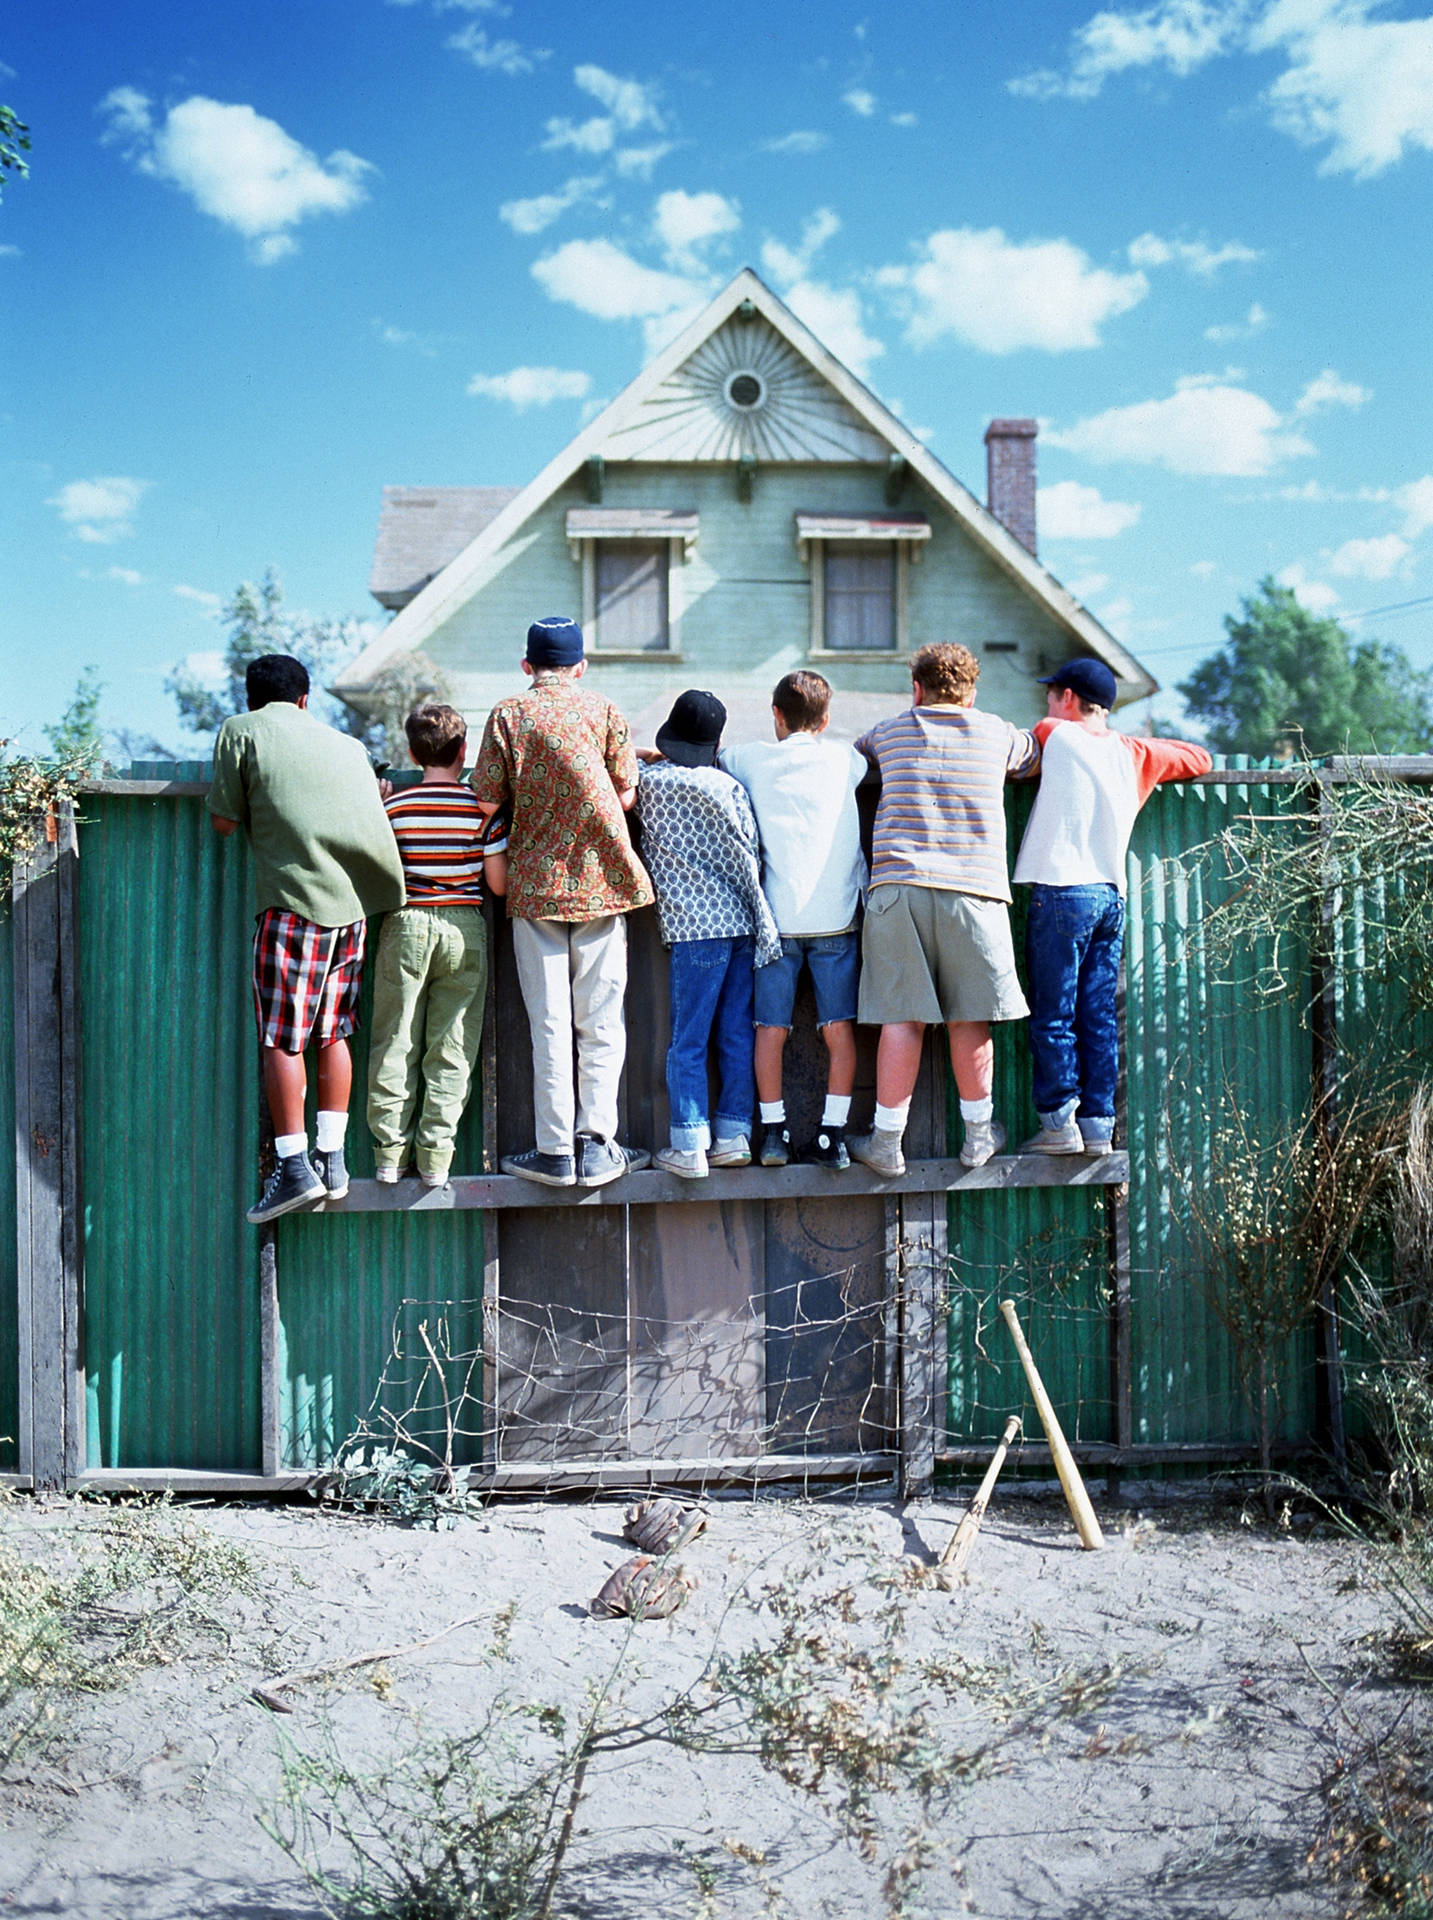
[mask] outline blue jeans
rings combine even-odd
[[[1032,886],[1026,930],[1034,1104],[1043,1127],[1061,1127],[1077,1113],[1081,1131],[1088,1139],[1112,1137],[1119,1058],[1116,995],[1122,959],[1125,910],[1123,898],[1112,884],[1062,887]]]
[[[709,1040],[715,1034],[720,1085],[714,1128],[718,1140],[748,1133],[755,1101],[753,1043],[754,939],[747,936],[675,942],[670,949],[670,1002],[671,1036],[666,1062],[672,1147],[685,1152],[709,1146],[707,1053]]]
[[[859,968],[859,935],[854,931],[828,936],[782,936],[780,958],[756,969],[755,1020],[758,1026],[790,1029],[800,975],[804,963],[809,969],[815,994],[818,1029],[834,1023],[855,1022]]]

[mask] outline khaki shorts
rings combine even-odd
[[[863,1023],[1006,1021],[1027,1017],[1029,1010],[1017,977],[1007,906],[1002,902],[948,890],[913,885],[887,884],[872,888],[866,906],[858,1019]]]

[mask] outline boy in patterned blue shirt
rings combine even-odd
[[[759,836],[750,803],[740,783],[714,765],[727,713],[712,694],[691,689],[680,696],[655,740],[661,758],[642,765],[636,809],[642,832],[642,855],[654,886],[662,937],[669,949],[671,1038],[666,1063],[671,1145],[655,1154],[655,1165],[684,1179],[704,1178],[710,1166],[744,1166],[750,1163],[749,1131],[755,1099],[753,1032],[754,965],[780,958],[780,937],[760,883]],[[720,1084],[715,1114],[708,1120],[707,1053],[715,1036]]]

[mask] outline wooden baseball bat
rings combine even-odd
[[[942,1586],[954,1587],[957,1577],[963,1570],[973,1546],[991,1495],[1009,1449],[1021,1431],[1022,1422],[1019,1416],[1013,1415],[1008,1419],[1003,1433],[975,1496],[940,1558],[938,1569]]]
[[[1083,1547],[1092,1551],[1104,1546],[1104,1538],[1092,1505],[1023,1333],[1012,1300],[1000,1302],[1000,1310],[1009,1328],[1050,1446],[1057,1473]]]

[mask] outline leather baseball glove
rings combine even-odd
[[[638,1555],[627,1561],[610,1576],[590,1605],[591,1615],[600,1618],[630,1617],[637,1619],[666,1617],[679,1609],[686,1601],[696,1584],[695,1578],[679,1568],[660,1569],[648,1555]]]
[[[698,1536],[708,1525],[708,1515],[699,1507],[668,1498],[640,1500],[626,1510],[623,1530],[625,1537],[643,1552],[658,1557],[668,1554]]]

